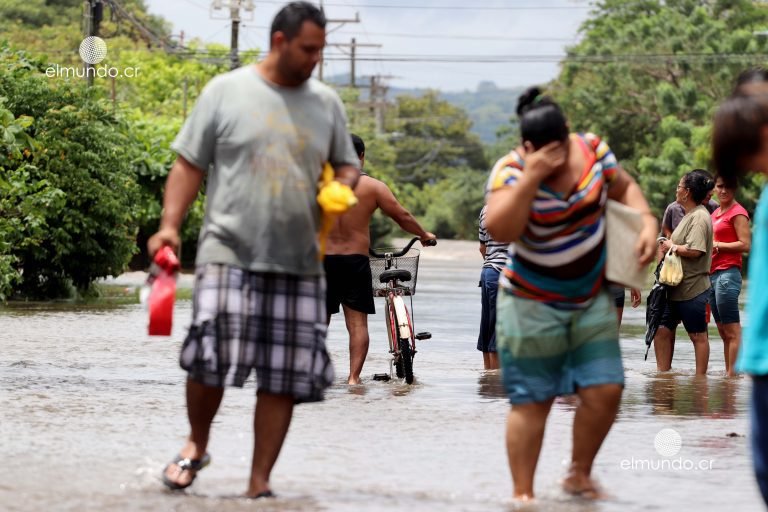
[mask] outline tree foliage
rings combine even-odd
[[[93,92],[65,83],[52,82],[40,73],[43,65],[7,49],[0,49],[0,125],[4,150],[0,156],[0,264],[0,294],[7,295],[13,291],[28,297],[55,297],[65,295],[71,285],[81,290],[87,289],[94,279],[120,273],[135,250],[135,210],[138,188],[128,154],[128,141],[125,127]]]
[[[400,96],[386,119],[385,126],[387,135],[376,135],[373,124],[373,117],[369,111],[355,106],[356,95],[355,91],[342,91],[342,97],[347,107],[352,130],[366,141],[366,172],[388,184],[400,202],[415,215],[426,229],[434,232],[440,237],[476,238],[477,218],[483,202],[483,190],[488,171],[488,163],[483,146],[478,137],[470,131],[471,123],[465,111],[439,98],[435,90],[421,96]],[[372,242],[384,238],[393,233],[393,222],[380,215],[375,215],[371,227]]]
[[[78,0],[6,0],[0,4],[0,30],[7,43],[0,45],[0,300],[10,296],[49,298],[66,295],[73,286],[84,291],[97,278],[122,272],[132,256],[137,267],[146,267],[145,241],[158,227],[166,178],[176,156],[169,146],[206,82],[229,66],[225,47],[188,41],[188,50],[168,55],[128,22],[110,16],[107,9],[99,34],[108,42],[107,67],[139,69],[137,76],[112,79],[97,77],[89,89],[82,78],[46,77],[43,72],[49,66],[82,67],[77,48],[82,38],[82,2]],[[386,115],[384,135],[375,133],[373,111],[360,105],[357,90],[340,90],[349,114],[352,130],[365,138],[368,149],[366,171],[385,182],[426,227],[442,236],[474,237],[488,165],[483,144],[470,130],[471,122],[465,111],[441,99],[435,91],[418,98],[400,97]],[[182,229],[183,257],[188,265],[193,259],[204,206],[204,190],[193,204]],[[148,14],[142,0],[122,0],[122,5],[161,39],[170,40],[170,24]],[[395,232],[395,223],[378,214],[371,225],[374,241]],[[254,60],[257,54],[244,55],[244,63]]]
[[[397,98],[397,116],[393,121],[391,127],[395,134],[391,141],[396,153],[395,168],[396,178],[399,183],[411,183],[420,187],[426,184],[448,176],[451,170],[456,168],[485,169],[487,165],[482,145],[478,137],[470,131],[471,123],[466,112],[439,98],[437,91],[431,91],[421,97],[401,96]]]
[[[747,0],[664,0],[604,0],[597,3],[592,16],[582,27],[583,40],[569,50],[560,75],[553,85],[553,92],[564,108],[574,129],[594,132],[605,137],[624,166],[637,177],[655,212],[660,214],[674,195],[674,188],[681,174],[698,167],[707,168],[710,160],[709,142],[711,119],[715,107],[730,91],[739,72],[747,68],[765,64],[766,38],[754,35],[768,26],[768,9]],[[748,209],[754,206],[755,190],[750,186],[744,189],[742,199]]]

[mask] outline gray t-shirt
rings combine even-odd
[[[207,174],[205,217],[199,238],[196,264],[221,263],[253,271],[306,275],[323,274],[323,265],[318,259],[318,239],[320,212],[316,199],[323,163],[329,161],[334,167],[347,164],[358,167],[359,163],[346,127],[346,116],[342,102],[332,89],[313,78],[296,88],[282,87],[264,80],[255,66],[248,66],[214,77],[204,88],[194,108],[171,147],[180,155]]]

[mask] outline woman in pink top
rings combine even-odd
[[[742,279],[741,273],[742,263],[742,253],[749,252],[751,241],[748,212],[735,200],[735,188],[730,188],[725,185],[722,178],[718,177],[714,186],[721,206],[711,214],[714,236],[714,246],[710,273],[711,289],[710,302],[713,315],[720,335],[724,343],[724,355],[727,376],[735,375],[734,368],[741,338],[741,330],[738,300],[741,291]]]

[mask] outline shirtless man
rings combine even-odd
[[[400,204],[386,184],[363,173],[354,191],[359,203],[338,219],[328,238],[325,263],[327,286],[327,311],[329,324],[331,315],[339,312],[339,306],[343,306],[346,325],[349,336],[350,364],[348,384],[358,384],[369,346],[368,315],[375,313],[368,249],[370,244],[369,225],[373,214],[378,207],[404,230],[421,238],[422,246],[429,240],[437,239],[435,235],[424,230],[408,210]],[[364,168],[365,148],[363,140],[353,133],[352,140],[360,162],[360,169]]]

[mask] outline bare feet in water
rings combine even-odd
[[[606,496],[593,479],[583,473],[571,471],[565,479],[561,483],[563,490],[572,495],[591,500],[604,499]]]
[[[253,500],[255,499],[270,498],[276,498],[276,495],[270,490],[266,490],[258,493],[254,492],[254,493],[250,492],[246,493],[245,498]]]

